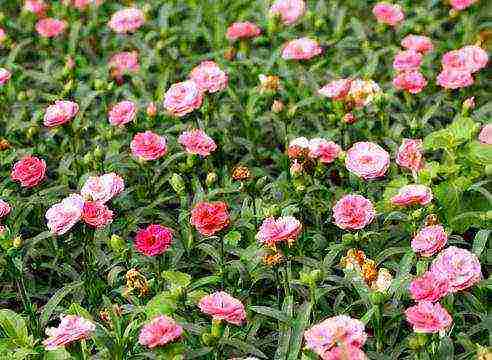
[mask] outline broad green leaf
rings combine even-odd
[[[156,295],[149,301],[145,307],[145,312],[148,318],[152,318],[159,315],[169,315],[174,313],[177,307],[177,305],[174,296],[167,292],[163,292]]]
[[[30,347],[34,346],[34,342],[33,338],[29,335],[26,320],[20,315],[11,310],[7,309],[0,309],[0,326],[10,341],[18,347]]]
[[[76,289],[82,286],[83,282],[75,282],[64,287],[55,292],[55,293],[45,305],[41,313],[40,320],[41,327],[45,327],[59,303],[69,294],[73,292]]]
[[[163,271],[161,276],[171,284],[173,288],[184,288],[188,286],[190,284],[191,280],[191,276],[188,274],[182,272],[174,271]]]
[[[291,320],[287,315],[280,311],[276,309],[270,307],[262,306],[251,306],[250,309],[255,312],[272,318],[277,319],[277,320],[285,323],[289,323]]]

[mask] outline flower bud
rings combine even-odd
[[[94,88],[97,90],[104,90],[106,85],[104,81],[100,79],[95,79],[94,82]]]
[[[18,249],[19,248],[21,247],[23,242],[21,237],[19,236],[18,236],[13,239],[13,247]]]
[[[236,55],[236,50],[232,47],[231,47],[227,49],[224,54],[224,59],[231,61],[233,61]]]
[[[27,137],[28,139],[32,139],[38,132],[39,130],[37,126],[32,126],[28,128],[27,133]]]
[[[4,138],[0,139],[0,151],[4,151],[9,149],[11,146],[11,145],[7,139],[2,139]]]
[[[463,109],[465,110],[469,110],[475,108],[475,104],[474,97],[469,97],[471,98],[467,98],[463,103]]]
[[[370,297],[371,303],[375,305],[384,303],[385,299],[385,295],[382,293],[378,291],[370,293]]]
[[[185,189],[185,185],[183,179],[179,174],[175,173],[171,176],[170,183],[173,189],[176,193],[180,195],[184,193]]]
[[[291,165],[290,168],[290,172],[291,176],[295,177],[299,176],[302,172],[303,168],[301,163],[300,163],[296,160],[294,160]]]
[[[221,338],[223,330],[223,328],[222,323],[220,319],[213,319],[212,322],[211,335],[216,338]]]
[[[214,172],[209,172],[207,175],[206,180],[206,184],[209,186],[213,185],[217,180],[217,174]]]
[[[109,243],[110,247],[114,252],[119,253],[126,249],[126,244],[124,240],[119,236],[115,234],[113,234],[110,239]]]
[[[98,146],[96,146],[96,148],[94,150],[94,157],[97,159],[101,159],[103,157],[103,153],[102,149]]]
[[[85,154],[83,158],[83,164],[86,165],[87,165],[91,164],[93,158],[93,154],[90,152],[89,152]]]
[[[150,117],[155,117],[157,114],[157,107],[155,103],[154,102],[150,102],[147,107],[146,110],[147,115]]]
[[[354,124],[357,120],[357,118],[351,113],[346,113],[343,118],[343,122],[347,124]]]
[[[271,107],[271,111],[275,113],[279,113],[282,112],[285,106],[283,102],[279,100],[274,100],[274,101]]]

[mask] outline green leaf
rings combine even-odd
[[[479,127],[478,123],[476,123],[469,117],[460,117],[455,120],[452,124],[448,126],[448,128],[452,136],[460,143],[465,142],[471,140],[475,133],[478,131]]]
[[[148,318],[152,318],[156,316],[163,315],[169,315],[174,313],[177,307],[177,305],[174,296],[167,292],[163,292],[156,295],[149,301],[145,307],[145,312]]]
[[[239,242],[241,239],[241,233],[237,231],[234,230],[229,232],[224,236],[224,240],[225,244],[232,246],[237,246]]]
[[[293,328],[290,341],[290,345],[287,360],[297,360],[301,348],[302,340],[303,335],[305,330],[308,325],[311,314],[312,304],[309,302],[305,302],[297,311],[298,315],[295,319],[293,323]]]
[[[64,287],[55,292],[55,294],[51,298],[45,305],[41,313],[40,319],[40,323],[42,327],[46,326],[56,308],[63,299],[66,296],[71,293],[76,289],[82,286],[83,282],[75,282]]]
[[[485,248],[487,241],[488,238],[492,230],[479,230],[475,236],[473,243],[472,252],[479,258]]]
[[[2,309],[0,312],[0,326],[11,342],[17,346],[15,347],[34,347],[34,342],[33,338],[29,335],[26,321],[22,316],[9,309]]]
[[[240,350],[247,354],[249,354],[262,358],[267,359],[267,356],[261,351],[254,346],[238,339],[224,338],[223,337],[220,341],[221,344],[228,345]]]
[[[79,304],[75,303],[72,303],[69,308],[65,311],[65,314],[70,315],[77,315],[89,320],[93,320],[93,318],[91,314]]]
[[[276,309],[270,307],[262,306],[252,306],[249,308],[253,311],[258,313],[278,320],[285,323],[288,323],[292,320],[287,315],[280,311]]]
[[[188,274],[182,272],[174,271],[163,271],[162,273],[162,277],[171,284],[173,288],[184,288],[188,287],[191,282],[191,276]]]
[[[472,162],[483,165],[488,165],[492,164],[492,146],[486,144],[482,144],[477,141],[473,141],[475,142],[470,143],[469,148],[466,153],[468,157]]]
[[[68,351],[63,348],[58,349],[49,351],[46,352],[43,358],[45,360],[67,360],[72,359],[72,357]]]

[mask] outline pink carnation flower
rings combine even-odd
[[[318,94],[325,96],[334,100],[344,100],[348,94],[350,90],[352,80],[347,78],[343,78],[345,79],[340,79],[332,81],[318,90]]]
[[[6,33],[4,29],[0,27],[0,45],[7,37]]]
[[[214,202],[201,202],[195,205],[191,212],[191,217],[190,222],[197,230],[201,234],[205,236],[212,236],[228,226],[230,221],[227,204],[221,201]]]
[[[261,243],[268,246],[274,246],[278,243],[284,241],[290,244],[298,237],[302,229],[302,226],[299,220],[292,216],[284,216],[277,219],[270,217],[264,220],[255,238]]]
[[[194,81],[197,85],[201,91],[207,91],[213,93],[223,90],[227,87],[228,81],[228,77],[226,73],[219,68],[217,64],[213,61],[203,61],[191,71],[190,75],[190,79]]]
[[[213,139],[208,136],[203,130],[199,129],[193,129],[195,130],[186,131],[181,134],[178,139],[179,143],[184,146],[187,153],[200,155],[205,157],[211,154],[217,147]]]
[[[137,133],[131,142],[130,146],[133,156],[143,160],[155,160],[165,155],[167,152],[166,138],[154,133],[151,131],[147,131],[143,133]]]
[[[401,46],[407,49],[415,51],[425,55],[426,54],[433,51],[434,47],[432,41],[429,37],[425,36],[417,35],[407,35],[401,42]]]
[[[376,144],[371,142],[357,142],[347,152],[345,162],[346,168],[351,172],[365,180],[378,178],[384,176],[388,169],[390,162],[389,154],[383,148]]]
[[[108,119],[111,125],[118,126],[122,126],[134,120],[137,113],[137,109],[135,103],[131,101],[125,100],[113,105],[108,113]]]
[[[418,70],[422,62],[422,54],[413,50],[405,50],[397,53],[395,56],[393,63],[393,68],[398,71]]]
[[[492,124],[488,124],[484,126],[483,127],[479,133],[478,140],[483,144],[492,145]]]
[[[92,176],[87,179],[81,190],[81,194],[85,199],[98,202],[105,203],[113,198],[119,194],[124,190],[124,182],[122,178],[118,175],[114,173],[108,173],[101,176]]]
[[[406,185],[399,189],[398,194],[392,197],[390,201],[393,205],[404,206],[408,206],[418,204],[423,205],[427,205],[432,201],[433,197],[432,193],[430,188],[424,185],[419,185],[416,184],[412,185]]]
[[[327,352],[322,355],[322,360],[367,360],[368,358],[362,350],[358,348],[353,346],[348,346],[342,345],[340,346],[336,346]]]
[[[101,4],[102,0],[67,0],[68,5],[70,5],[79,10],[83,10],[87,8],[91,5],[99,6]]]
[[[310,59],[322,53],[322,49],[319,45],[317,41],[305,37],[293,40],[284,45],[281,55],[283,59],[288,60],[292,59],[299,60],[305,60]]]
[[[398,149],[396,156],[396,163],[402,167],[412,170],[413,172],[417,172],[424,167],[423,154],[423,144],[421,139],[403,139],[402,143]]]
[[[151,349],[159,346],[163,346],[181,337],[184,329],[171,318],[162,314],[152,319],[150,323],[144,325],[139,334],[139,343],[144,346],[146,346]]]
[[[96,328],[95,324],[85,318],[75,315],[60,316],[61,322],[57,328],[50,328],[46,329],[47,339],[42,342],[46,350],[55,350],[78,340],[84,339],[88,339],[95,330]]]
[[[430,271],[437,274],[442,274],[448,278],[451,292],[455,292],[466,289],[479,282],[482,277],[481,270],[481,266],[479,260],[476,255],[467,250],[451,246],[442,251],[433,261]]]
[[[256,37],[261,34],[261,29],[255,24],[247,21],[245,22],[236,22],[229,26],[227,30],[226,34],[227,40],[234,41],[238,39],[243,39]]]
[[[133,51],[129,52],[122,52],[114,54],[110,59],[108,63],[112,70],[112,75],[116,78],[121,80],[122,76],[128,73],[133,73],[138,72],[139,68],[138,55],[138,51]]]
[[[412,298],[416,301],[427,301],[434,302],[438,301],[443,297],[447,295],[449,290],[449,282],[446,276],[427,271],[420,277],[416,278],[410,283],[409,290]]]
[[[212,316],[214,320],[222,320],[237,325],[241,325],[246,319],[246,313],[243,304],[237,299],[225,292],[221,291],[202,297],[198,305],[202,312]]]
[[[429,301],[422,301],[409,308],[405,311],[406,319],[412,326],[415,333],[436,333],[450,327],[452,323],[452,318],[446,310],[438,303],[433,303]]]
[[[19,181],[22,187],[32,188],[37,185],[43,180],[45,179],[46,169],[46,164],[44,160],[33,156],[26,156],[21,160],[15,163],[12,169],[11,174],[11,179],[14,181]]]
[[[323,163],[330,163],[334,161],[339,155],[341,151],[340,146],[333,142],[322,138],[314,138],[309,141],[309,155],[311,158],[318,159]]]
[[[450,89],[456,89],[470,86],[475,82],[470,72],[461,70],[449,69],[443,69],[437,78],[437,84],[445,88]]]
[[[404,20],[404,14],[400,6],[384,2],[380,2],[375,5],[373,9],[373,13],[376,18],[378,22],[387,24],[393,26],[397,25],[399,23]]]
[[[39,16],[45,15],[44,14],[46,10],[47,10],[48,6],[43,0],[25,0],[24,5],[24,10],[31,12]]]
[[[35,26],[36,30],[40,36],[47,38],[55,37],[61,34],[67,28],[67,23],[64,21],[52,18],[39,19]]]
[[[11,72],[4,68],[0,68],[0,86],[2,86],[4,85],[10,80],[11,76]]]
[[[73,194],[51,207],[50,207],[46,213],[47,225],[51,233],[57,235],[63,235],[68,231],[81,219],[84,206],[84,200],[79,194]]]
[[[136,235],[135,242],[135,246],[137,251],[147,256],[155,256],[159,255],[163,253],[171,246],[172,240],[173,235],[172,230],[166,227],[156,224],[152,224],[143,229],[139,229]]]
[[[103,203],[91,201],[86,201],[83,206],[82,219],[85,223],[94,228],[99,229],[103,228],[112,222],[113,218],[113,212],[105,205]]]
[[[412,94],[416,94],[421,92],[427,85],[427,81],[420,71],[416,70],[410,71],[405,71],[398,74],[393,80],[393,84],[397,90],[405,90]]]
[[[272,5],[269,10],[270,16],[280,16],[282,22],[286,25],[291,25],[295,23],[301,16],[303,16],[306,10],[306,6],[304,0],[276,0]]]
[[[476,2],[478,0],[450,0],[450,3],[453,8],[453,9],[458,11],[463,10],[467,8]]]
[[[416,236],[412,239],[411,244],[412,249],[417,253],[420,253],[424,257],[429,257],[433,255],[442,249],[446,245],[448,237],[444,229],[441,225],[430,225],[432,226],[427,226],[420,230]]]
[[[122,34],[127,33],[134,32],[143,25],[145,21],[144,14],[140,9],[134,8],[126,8],[118,11],[112,15],[108,25],[114,32]]]
[[[5,201],[1,199],[0,200],[0,219],[6,216],[10,213],[11,209],[10,205]]]
[[[488,60],[488,56],[487,52],[480,47],[474,45],[470,45],[464,47],[457,50],[450,51],[444,54],[441,61],[444,70],[456,70],[465,72],[474,73],[487,66]]]
[[[360,195],[347,195],[338,200],[333,209],[333,215],[335,224],[342,229],[351,230],[359,230],[370,224],[374,220],[376,213],[371,201]]]
[[[203,97],[203,93],[197,84],[192,80],[188,80],[180,83],[173,84],[165,94],[164,106],[171,115],[181,117],[201,107]]]
[[[357,122],[357,120],[356,116],[352,113],[347,113],[343,116],[342,120],[344,123],[349,124],[353,124]]]
[[[72,101],[55,101],[55,104],[48,106],[45,113],[43,123],[47,127],[54,127],[65,124],[74,118],[79,111],[79,107],[77,103]]]

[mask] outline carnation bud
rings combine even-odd
[[[346,113],[343,118],[343,122],[347,124],[354,124],[357,120],[357,118],[351,113]]]
[[[103,154],[103,153],[102,149],[98,146],[96,146],[96,148],[94,150],[94,156],[97,160],[98,159],[102,158]]]
[[[224,55],[224,59],[231,61],[234,60],[234,59],[236,55],[236,51],[233,47],[229,47],[225,52]]]
[[[463,106],[464,110],[467,110],[475,108],[475,104],[474,97],[469,97],[471,98],[467,98],[463,103]]]
[[[325,25],[325,21],[321,18],[317,18],[315,21],[315,27],[316,29],[320,29]]]
[[[157,107],[155,103],[154,102],[150,102],[147,107],[146,110],[147,115],[150,117],[155,117],[157,114]]]
[[[12,146],[11,145],[7,139],[1,139],[0,142],[0,151],[3,151],[8,149]]]
[[[492,176],[492,165],[486,165],[485,168],[485,174],[488,176]]]
[[[38,130],[39,130],[37,126],[32,126],[28,128],[27,133],[27,137],[28,139],[32,139],[38,132]]]
[[[274,101],[271,107],[271,111],[275,113],[279,113],[282,112],[285,106],[283,102],[279,100],[274,100]]]
[[[218,177],[217,178],[217,174],[215,172],[211,172],[207,174],[206,180],[206,184],[209,186],[210,186],[216,182]]]
[[[126,249],[126,245],[123,239],[119,236],[115,234],[113,234],[110,239],[109,243],[110,247],[114,252],[118,253],[122,252],[122,250]]]
[[[97,90],[104,90],[106,85],[104,81],[100,79],[95,79],[94,82],[94,88]]]
[[[300,272],[300,277],[299,279],[302,284],[310,286],[309,285],[312,283],[311,278],[309,275],[309,274],[310,273]]]
[[[185,185],[183,179],[179,174],[175,173],[171,176],[170,183],[173,189],[176,193],[180,195],[184,193],[185,189]]]
[[[277,216],[279,212],[279,208],[278,205],[275,204],[266,209],[265,214],[266,217],[273,217]]]
[[[321,279],[322,275],[322,271],[318,269],[315,269],[311,271],[310,276],[313,282],[315,283]]]
[[[91,164],[93,156],[94,155],[90,152],[89,152],[85,154],[83,158],[83,163],[84,165],[88,165]]]
[[[21,247],[23,242],[21,237],[19,236],[18,236],[13,239],[13,247],[18,249],[19,248]]]
[[[220,319],[213,319],[212,322],[211,335],[216,338],[220,338],[222,337],[223,329],[222,323]]]
[[[377,291],[370,293],[370,299],[372,303],[373,304],[375,305],[384,303],[385,299],[385,295],[382,293],[378,291]]]
[[[294,160],[290,167],[290,174],[294,177],[295,177],[299,176],[302,172],[303,168],[301,163],[300,163],[296,160]]]
[[[203,333],[201,337],[202,337],[202,343],[203,341],[204,345],[209,346],[213,345],[216,339],[215,338],[212,334],[208,333]]]
[[[294,105],[291,106],[290,105],[287,111],[287,116],[291,118],[295,116],[297,109],[298,108]]]
[[[25,91],[20,91],[17,95],[17,100],[19,101],[23,101],[27,99],[27,95]]]

